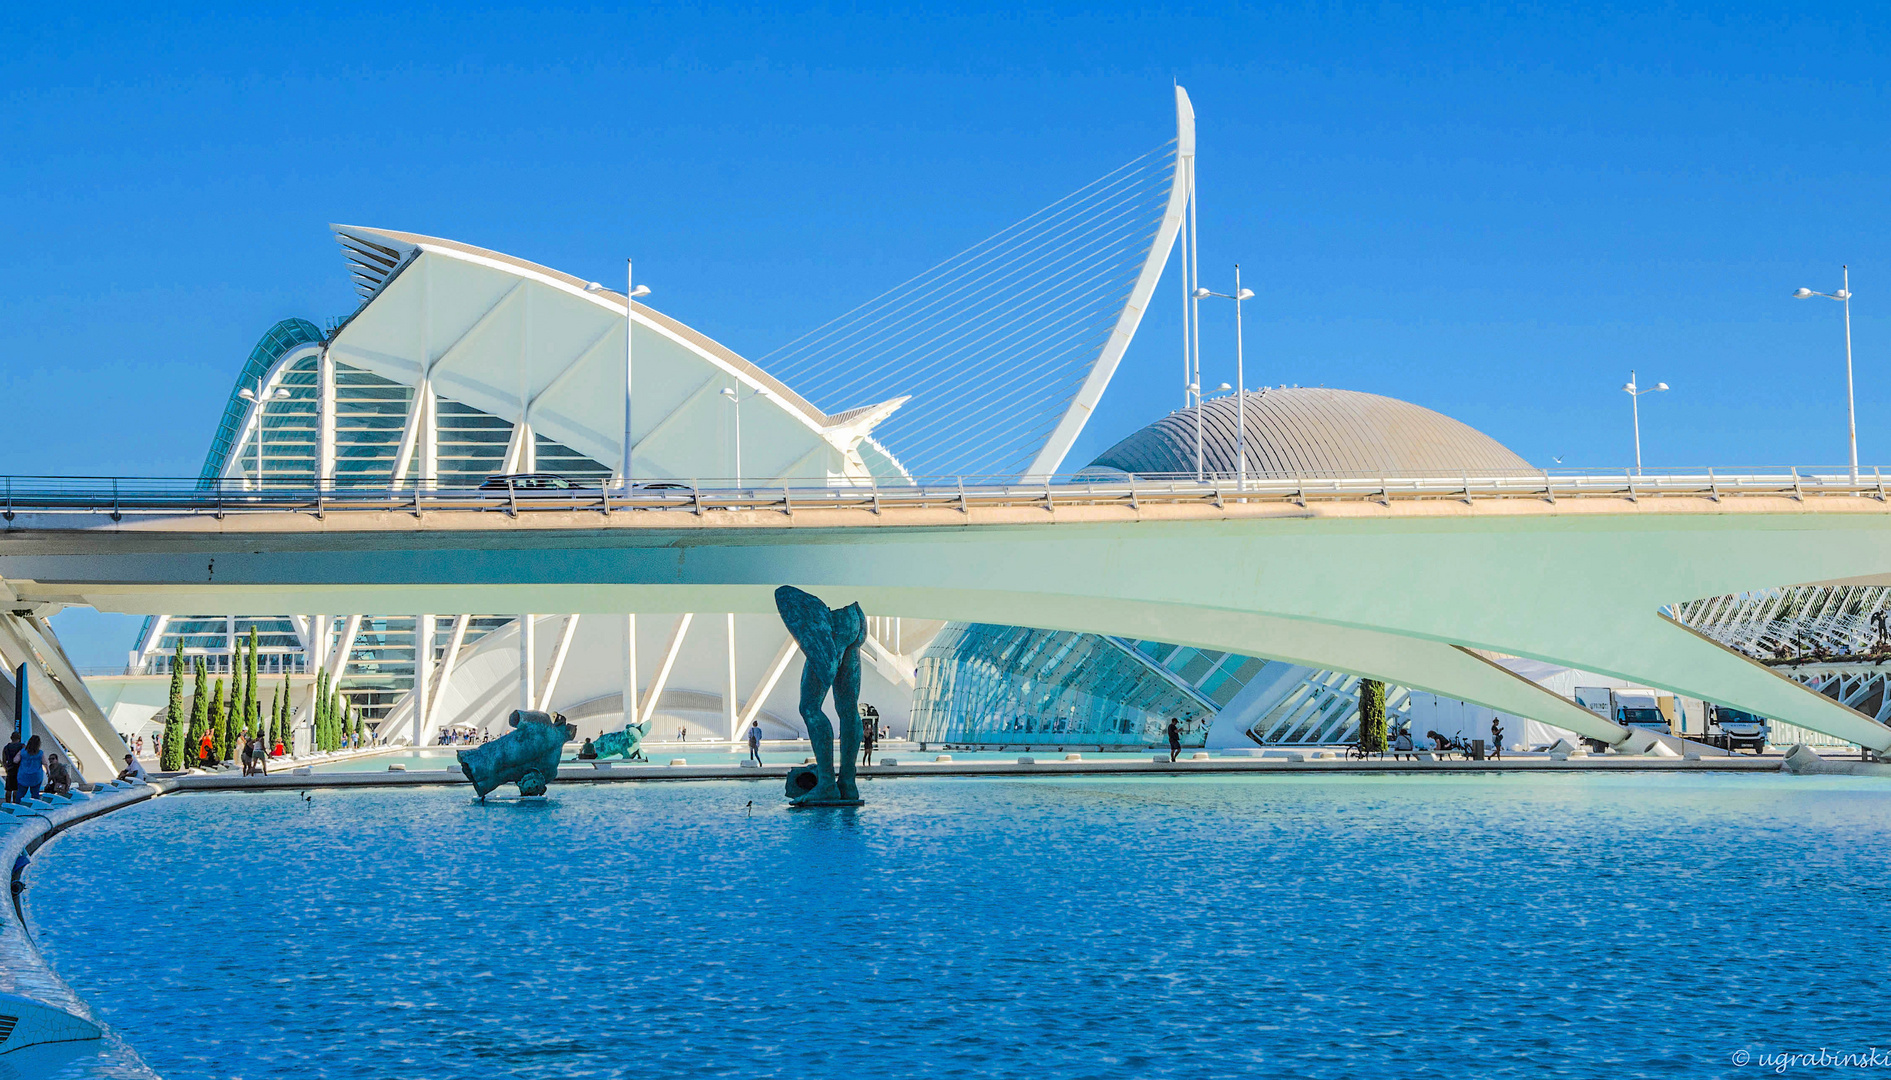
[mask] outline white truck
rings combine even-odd
[[[1577,687],[1574,692],[1577,703],[1604,718],[1624,726],[1644,728],[1672,735],[1685,724],[1674,696],[1643,688],[1619,688]]]
[[[1770,722],[1767,718],[1725,706],[1709,704],[1707,708],[1707,730],[1703,741],[1730,752],[1751,748],[1756,753],[1764,753],[1770,732]]]

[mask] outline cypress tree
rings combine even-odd
[[[185,760],[190,764],[198,764],[198,748],[203,735],[207,732],[209,723],[207,674],[202,658],[194,658],[194,691],[185,746]]]
[[[281,708],[281,695],[276,692],[272,692],[270,711],[265,736],[265,751],[271,751],[279,739]]]
[[[327,673],[324,668],[318,671],[314,701],[314,712],[312,718],[312,746],[318,752],[328,751],[327,738],[327,729],[329,698]]]
[[[183,690],[183,677],[184,661],[181,635],[173,655],[169,697],[160,753],[159,768],[164,771],[177,771],[182,768],[187,719]]]
[[[246,732],[259,738],[262,736],[261,714],[257,682],[258,678],[258,636],[256,628],[252,625],[249,638],[249,651],[246,672],[246,683],[244,727]]]
[[[1387,748],[1387,725],[1385,711],[1385,686],[1383,682],[1362,678],[1358,690],[1359,734],[1359,747],[1366,753],[1384,753]]]
[[[212,741],[213,764],[226,760],[229,744],[229,730],[225,691],[223,680],[218,678],[211,693],[209,705],[208,726]]]
[[[231,739],[225,745],[233,745],[233,740],[240,732],[243,716],[242,703],[245,691],[245,668],[242,638],[238,637],[232,641],[231,664],[231,679],[228,698],[226,702],[226,718],[230,731]]]

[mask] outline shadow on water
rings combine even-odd
[[[88,1075],[86,1070],[75,1070],[68,1074],[61,1072],[68,1066],[98,1057],[103,1044],[97,1039],[80,1042],[41,1043],[19,1048],[0,1056],[0,1080],[47,1080],[65,1075],[80,1076]]]

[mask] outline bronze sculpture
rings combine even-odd
[[[781,586],[774,595],[783,622],[800,647],[804,657],[799,704],[816,765],[793,768],[787,776],[786,793],[794,806],[861,806],[855,777],[855,761],[863,733],[858,702],[861,677],[859,650],[866,638],[866,619],[858,603],[831,610],[819,599],[792,586]],[[822,708],[831,689],[839,725],[840,744],[837,764],[834,743],[835,729]]]

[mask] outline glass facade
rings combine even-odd
[[[265,402],[260,442],[254,433],[237,444],[254,404],[233,392],[205,462],[202,477],[262,478],[267,485],[306,482],[318,476],[322,426],[319,356],[298,357],[276,372],[273,386],[288,390],[289,397]],[[331,616],[326,640],[305,645],[289,616],[179,616],[147,620],[140,635],[138,671],[168,674],[176,645],[182,641],[187,657],[202,657],[211,672],[228,674],[236,645],[246,645],[251,626],[259,633],[259,671],[272,674],[313,672],[340,644],[348,618]],[[380,485],[392,480],[409,414],[418,400],[413,388],[339,362],[333,366],[335,479]],[[340,679],[340,690],[371,720],[381,718],[414,685],[417,645],[415,616],[366,616],[360,622]],[[514,424],[456,401],[435,398],[439,482],[445,487],[475,487],[502,468]],[[320,344],[323,335],[312,323],[300,319],[282,321],[265,334],[247,360],[235,390],[255,390],[287,354],[302,344]],[[551,439],[535,435],[536,470],[583,478],[605,478],[612,469]],[[450,642],[455,614],[440,614],[425,653],[437,665]],[[471,615],[462,647],[515,620],[511,615]],[[419,453],[411,456],[405,479],[418,479]]]
[[[488,476],[500,472],[511,436],[513,426],[510,422],[448,399],[438,398],[436,420],[439,483],[446,488],[477,487]]]
[[[920,658],[912,735],[919,741],[980,746],[1088,745],[1125,748],[1165,746],[1168,718],[1182,720],[1184,746],[1201,746],[1212,722],[1264,671],[1274,670],[1276,687],[1242,709],[1259,710],[1242,728],[1256,745],[1334,745],[1357,741],[1359,678],[1236,654],[1156,641],[992,625],[949,623]],[[1411,709],[1407,689],[1387,686],[1387,714],[1394,730]]]
[[[944,628],[920,658],[912,722],[912,739],[930,743],[978,745],[1140,747],[1166,745],[1166,725],[1171,716],[1182,722],[1185,745],[1200,745],[1217,706],[1177,672],[1200,666],[1199,683],[1220,670],[1220,657],[1195,666],[1196,656],[1180,657],[1175,673],[1151,661],[1139,648],[1144,645],[1095,635],[1007,626],[953,623]],[[1164,655],[1176,656],[1170,645]]]
[[[258,382],[285,354],[300,345],[319,343],[324,339],[321,330],[308,320],[293,318],[276,323],[256,344],[241,370],[215,433],[200,476],[202,480],[209,481],[225,474],[235,444],[251,405],[238,395],[244,389],[255,390]]]

